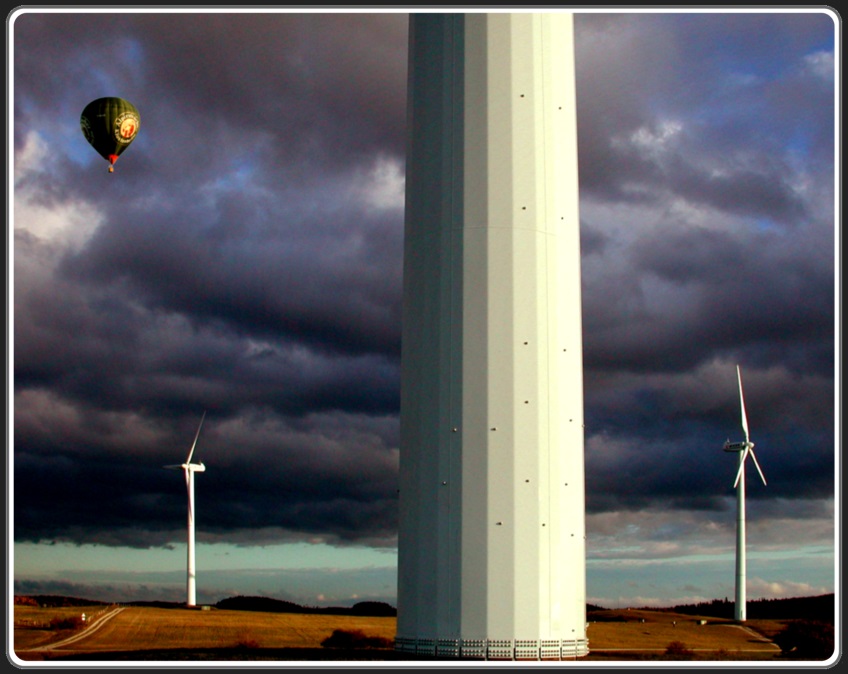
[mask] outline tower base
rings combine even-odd
[[[588,639],[566,640],[529,640],[489,639],[450,639],[440,638],[434,639],[410,637],[396,637],[395,642],[395,651],[423,656],[464,659],[501,660],[569,660],[589,654]]]

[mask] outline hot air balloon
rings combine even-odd
[[[110,162],[108,171],[113,173],[113,166],[121,153],[130,145],[137,135],[140,124],[140,116],[138,110],[129,102],[119,97],[103,97],[90,102],[83,110],[80,121],[82,131],[86,139],[100,155]]]

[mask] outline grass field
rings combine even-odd
[[[216,610],[212,611],[199,611],[147,608],[129,608],[108,622],[93,638],[91,644],[80,643],[80,647],[102,649],[113,644],[134,644],[137,649],[164,649],[218,647],[281,648],[287,647],[308,648],[319,647],[322,641],[331,635],[334,629],[359,629],[370,635],[394,638],[395,618],[362,618],[347,616],[313,615]]]
[[[52,618],[87,613],[86,607],[64,608],[49,608],[15,607],[14,647],[21,661],[59,657],[73,653],[101,653],[121,651],[153,651],[207,649],[231,649],[243,652],[286,648],[315,649],[337,629],[362,631],[365,635],[394,639],[396,628],[396,618],[272,613],[247,611],[170,609],[145,607],[126,607],[100,623],[94,622],[82,630],[49,630],[37,626],[49,624]],[[71,644],[49,647],[72,636],[82,636]],[[103,611],[105,607],[91,607],[90,612]]]
[[[732,621],[678,614],[670,612],[631,610],[611,610],[589,615],[589,627],[587,632],[590,644],[590,650],[595,656],[608,659],[612,656],[620,658],[625,655],[642,657],[665,652],[672,643],[676,642],[699,659],[731,660],[770,659],[780,654],[780,650],[764,635],[772,635],[783,629],[779,621],[748,621],[744,627]]]
[[[394,640],[397,618],[271,613],[250,611],[173,609],[145,607],[104,607],[43,608],[15,606],[14,652],[20,660],[45,660],[62,658],[99,659],[120,653],[119,659],[240,659],[244,660],[331,659],[345,656],[320,647],[322,642],[336,630],[360,631],[369,636]],[[697,617],[654,611],[628,611],[620,610],[589,614],[590,660],[619,660],[669,658],[665,654],[669,645],[676,641],[685,649],[679,659],[720,660],[771,660],[781,652],[775,645],[751,629],[753,620],[743,627],[726,620],[706,619],[703,625]],[[85,612],[88,625],[80,630],[45,629],[52,620],[77,616]],[[382,649],[359,653],[355,659],[403,659],[395,651]],[[781,622],[773,621],[760,626],[764,634],[774,634],[782,628]]]

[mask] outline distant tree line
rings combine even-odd
[[[835,594],[817,596],[776,599],[763,599],[747,601],[746,607],[748,619],[794,619],[823,622],[833,625],[835,620]],[[694,604],[680,605],[665,610],[688,615],[698,615],[729,619],[734,619],[735,602],[726,599]]]
[[[350,607],[315,607],[303,606],[293,602],[259,596],[235,596],[217,602],[214,606],[219,609],[288,613],[346,615],[376,617],[392,617],[397,615],[397,609],[386,602],[366,601],[357,603]],[[16,595],[13,602],[17,605],[26,605],[44,607],[59,607],[108,605],[108,602],[57,595]],[[184,602],[145,601],[121,602],[128,606],[141,606],[161,608],[185,608]]]
[[[92,606],[93,605],[107,605],[108,602],[58,595],[16,595],[13,602],[17,605],[26,605],[52,608],[57,607]]]
[[[214,605],[219,609],[250,611],[291,613],[345,615],[379,617],[389,617],[397,615],[397,609],[384,602],[370,601],[359,602],[350,607],[313,607],[303,606],[289,601],[257,596],[237,596],[221,600]]]

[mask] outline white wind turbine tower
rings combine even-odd
[[[168,469],[183,469],[188,494],[187,535],[187,606],[196,606],[196,581],[195,558],[195,534],[194,511],[194,473],[206,471],[203,463],[192,463],[191,461],[205,416],[204,412],[186,461],[182,464],[164,466]]]
[[[738,469],[734,486],[737,490],[737,529],[736,552],[736,579],[735,620],[740,621],[746,621],[746,541],[745,518],[745,462],[749,454],[765,486],[766,481],[753,450],[754,444],[750,439],[744,400],[740,369],[737,364],[737,375],[739,387],[742,426],[745,436],[744,442],[736,442],[732,443],[728,440],[723,447],[724,451],[739,453]]]

